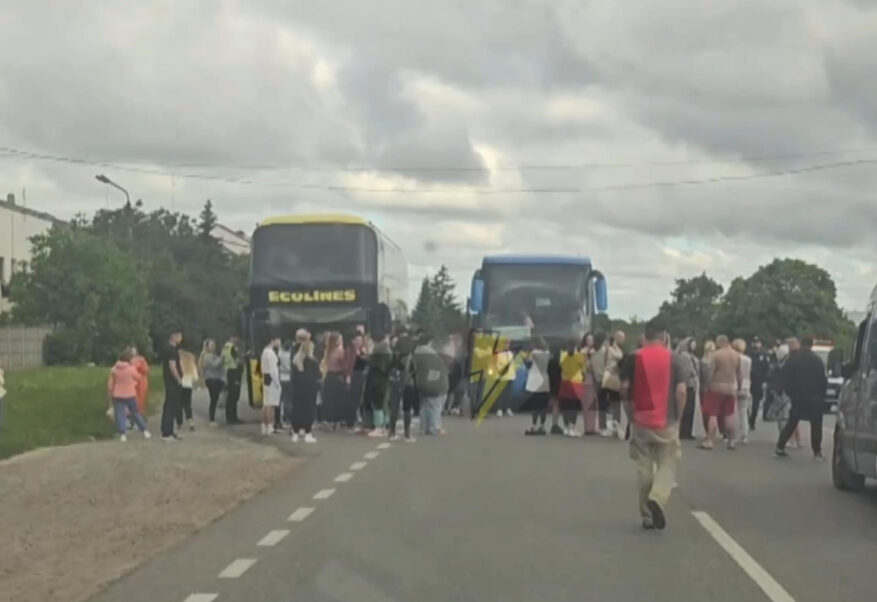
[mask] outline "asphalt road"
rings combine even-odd
[[[286,479],[173,550],[158,557],[93,599],[100,602],[357,601],[611,600],[616,601],[821,601],[871,601],[877,589],[877,494],[873,487],[863,494],[846,494],[832,489],[829,463],[814,463],[806,450],[794,451],[787,462],[771,458],[774,425],[763,425],[747,448],[702,452],[687,442],[665,532],[642,532],[637,511],[634,467],[623,442],[601,438],[523,437],[525,418],[490,419],[478,427],[465,418],[446,419],[449,435],[379,448],[380,441],[359,436],[320,434],[318,445],[297,447],[310,461]],[[286,438],[273,437],[264,444],[292,446]],[[240,431],[255,437],[256,426],[247,425]]]

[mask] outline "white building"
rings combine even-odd
[[[213,229],[211,233],[213,237],[219,240],[225,250],[230,253],[236,255],[246,255],[250,253],[250,239],[241,231],[234,231],[227,227],[221,224],[217,224]]]
[[[46,232],[55,223],[60,221],[48,214],[27,208],[17,203],[13,194],[8,194],[6,200],[0,200],[0,312],[7,311],[10,307],[7,297],[8,285],[13,274],[19,271],[28,269],[31,261],[31,248],[30,237]]]

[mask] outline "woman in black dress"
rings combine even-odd
[[[292,430],[292,439],[295,444],[303,436],[305,443],[317,443],[312,434],[312,428],[315,419],[316,403],[317,395],[320,388],[320,373],[319,366],[314,357],[314,344],[308,339],[300,343],[299,348],[292,361],[291,371],[292,395],[292,410],[291,414]]]

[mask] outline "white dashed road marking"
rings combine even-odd
[[[369,460],[377,458],[379,456],[379,452],[373,451],[364,454],[364,458]]]
[[[218,598],[218,594],[199,593],[195,593],[188,596],[183,602],[212,602]]]
[[[300,507],[289,516],[287,520],[291,522],[300,522],[307,518],[314,510],[314,508],[308,507]]]
[[[313,499],[320,500],[329,499],[335,491],[335,489],[322,489],[313,496]]]
[[[384,450],[389,449],[391,446],[391,444],[387,442],[386,442],[379,444],[377,447],[377,449]]]
[[[257,562],[257,559],[251,558],[243,558],[235,560],[222,571],[219,575],[220,578],[238,578]]]
[[[367,466],[367,462],[365,462],[359,461],[361,462],[357,462],[353,463],[350,467],[350,470],[354,470],[355,471],[360,470]]]
[[[353,473],[340,473],[334,480],[335,482],[339,482],[341,483],[349,481],[353,476]]]
[[[288,530],[272,530],[261,540],[256,545],[265,547],[274,546],[287,536],[291,532]]]
[[[795,602],[793,597],[751,556],[707,513],[695,511],[691,512],[704,528],[745,572],[762,590],[772,602]]]

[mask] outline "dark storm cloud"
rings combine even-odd
[[[668,291],[674,278],[707,270],[726,280],[790,249],[810,259],[829,262],[852,299],[858,271],[873,258],[865,243],[877,225],[877,210],[870,200],[877,183],[877,171],[868,165],[746,182],[606,191],[607,186],[749,174],[847,159],[877,157],[877,152],[766,161],[751,158],[778,153],[877,148],[877,92],[872,74],[877,66],[877,11],[871,3],[835,0],[717,0],[706,7],[696,0],[651,0],[412,2],[405,0],[304,2],[228,0],[214,3],[104,2],[75,3],[36,0],[0,4],[0,37],[9,51],[0,54],[0,137],[5,145],[52,153],[149,164],[208,163],[225,165],[376,166],[373,172],[286,170],[202,170],[260,182],[255,185],[111,172],[150,207],[171,206],[194,214],[211,197],[224,221],[248,230],[265,215],[301,211],[346,211],[385,221],[415,266],[428,267],[461,255],[473,267],[485,252],[569,251],[591,254],[607,274],[614,271],[621,311],[646,312],[640,289]],[[29,201],[69,218],[73,205],[90,211],[107,203],[106,191],[92,180],[96,169],[0,158],[0,177],[9,190],[27,188]],[[515,164],[627,163],[624,167],[515,171]],[[573,188],[581,193],[477,195],[465,189]],[[387,188],[444,190],[449,194],[369,192]],[[656,165],[654,161],[692,161],[688,164]],[[721,158],[741,159],[730,163],[701,163]]]

